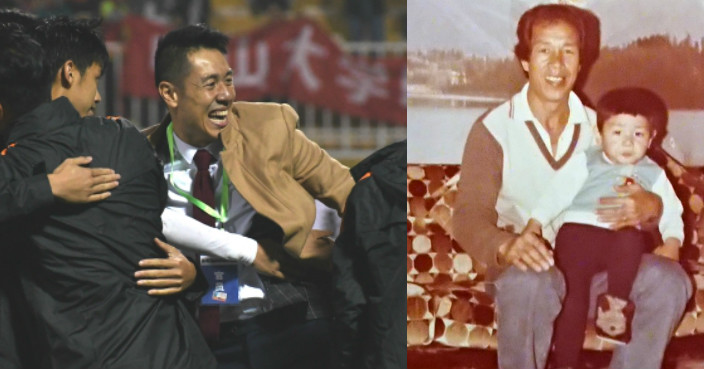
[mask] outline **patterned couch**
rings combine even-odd
[[[427,345],[476,348],[497,348],[496,332],[498,328],[495,319],[493,298],[486,293],[483,271],[458,245],[450,236],[452,207],[456,196],[456,185],[459,178],[459,165],[408,165],[407,172],[407,349]],[[704,238],[704,219],[702,215],[704,191],[704,177],[700,170],[685,168],[663,153],[659,162],[666,167],[678,194],[685,207],[686,240],[681,255],[682,264],[692,277],[695,287],[695,293],[676,332],[675,336],[685,336],[704,333],[704,266]],[[609,350],[613,348],[611,344],[596,337],[590,324],[584,348],[595,350]]]

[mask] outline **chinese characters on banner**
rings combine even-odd
[[[406,125],[406,56],[383,57],[372,60],[352,56],[343,52],[328,34],[311,21],[301,19],[288,22],[274,23],[244,35],[231,37],[227,57],[234,74],[234,81],[238,100],[254,101],[268,97],[281,97],[326,108],[336,112],[402,125]],[[168,27],[150,22],[142,18],[130,16],[123,21],[122,27],[125,44],[122,87],[125,95],[139,97],[158,97],[154,84],[153,59],[159,37],[169,31]]]

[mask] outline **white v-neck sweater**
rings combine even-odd
[[[549,135],[531,112],[527,98],[528,83],[521,91],[506,102],[491,111],[472,127],[467,140],[463,157],[457,199],[455,203],[453,217],[453,236],[477,261],[486,265],[498,267],[496,256],[499,246],[513,237],[525,227],[524,214],[536,207],[545,188],[558,169],[577,154],[596,144],[596,115],[593,110],[585,106],[574,93],[570,93],[569,100],[570,117],[558,141],[556,153],[552,155]]]

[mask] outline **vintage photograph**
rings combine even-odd
[[[431,1],[411,0],[408,5],[408,161],[407,334],[408,368],[696,368],[704,365],[704,355],[699,352],[704,330],[704,258],[702,254],[704,177],[704,56],[704,2],[696,0],[625,2],[598,0],[571,0]]]

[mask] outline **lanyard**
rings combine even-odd
[[[229,179],[225,170],[222,170],[222,174],[221,199],[219,208],[219,212],[200,200],[194,197],[188,192],[181,189],[173,182],[174,149],[173,128],[171,122],[167,127],[167,138],[171,163],[171,172],[169,176],[170,183],[177,192],[195,206],[207,214],[214,218],[223,226],[226,220],[227,210],[227,205],[229,201]]]

